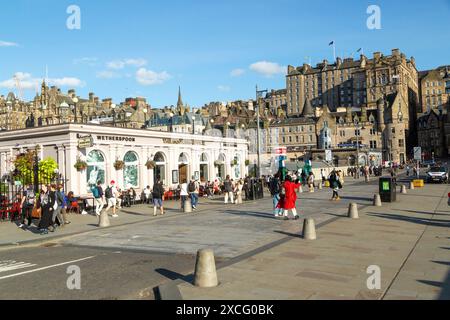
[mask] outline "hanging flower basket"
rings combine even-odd
[[[87,162],[83,161],[79,159],[78,159],[75,164],[74,166],[78,172],[80,172],[86,170],[88,166]]]
[[[250,160],[245,160],[245,165],[248,166],[250,165]]]
[[[150,170],[155,168],[156,166],[156,162],[151,160],[148,160],[145,165],[146,165],[147,169]]]
[[[232,166],[237,166],[238,165],[238,161],[236,159],[231,161],[231,166],[234,167]]]
[[[116,160],[114,164],[114,168],[117,170],[121,170],[123,169],[125,165],[124,161],[120,160]]]

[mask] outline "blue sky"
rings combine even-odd
[[[253,98],[256,84],[261,88],[276,89],[285,87],[285,66],[290,65],[301,65],[310,58],[313,64],[325,59],[334,60],[329,42],[335,40],[337,56],[349,56],[361,47],[369,57],[375,50],[388,54],[392,48],[399,48],[409,57],[414,55],[419,69],[427,69],[450,63],[450,0],[406,1],[380,1],[350,0],[343,1],[257,0],[168,0],[164,1],[134,0],[123,1],[85,0],[17,0],[2,1],[0,27],[0,95],[15,90],[13,75],[20,77],[26,98],[34,95],[36,82],[45,75],[45,66],[48,65],[48,77],[64,91],[74,87],[82,97],[93,91],[101,98],[112,97],[117,103],[130,96],[144,96],[154,108],[176,103],[178,86],[182,87],[184,102],[192,106],[201,106],[211,101],[227,101]],[[366,25],[368,5],[377,4],[381,10],[381,30],[369,30]],[[65,12],[71,4],[81,7],[81,30],[69,30],[65,24],[70,14]]]

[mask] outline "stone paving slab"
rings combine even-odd
[[[424,189],[408,190],[409,195],[399,195],[398,202],[377,207],[368,207],[360,211],[360,220],[339,219],[317,230],[318,239],[314,241],[306,241],[298,237],[292,237],[291,241],[285,243],[218,271],[220,286],[216,288],[204,289],[195,288],[189,283],[178,284],[185,300],[210,299],[319,299],[429,299],[446,298],[449,290],[450,258],[449,242],[450,236],[447,221],[450,222],[450,215],[447,205],[448,186],[428,185]],[[369,290],[366,283],[368,276],[366,270],[369,265],[378,265],[381,269],[381,290]],[[434,217],[433,212],[441,213]]]

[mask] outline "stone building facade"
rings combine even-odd
[[[421,107],[420,113],[426,113],[432,110],[436,111],[439,115],[439,110],[446,114],[446,105],[450,100],[450,66],[442,66],[432,70],[420,72],[420,98],[422,109]]]

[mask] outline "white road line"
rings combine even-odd
[[[37,265],[35,264],[28,263],[22,262],[17,262],[13,261],[9,264],[0,265],[0,273],[3,272],[15,270],[20,269],[32,267]]]
[[[35,269],[18,273],[0,277],[0,281],[1,280],[22,275],[35,272],[44,270],[52,268],[69,264],[86,260],[94,258],[96,256],[91,256],[84,258],[75,260],[62,263],[49,266]]]

